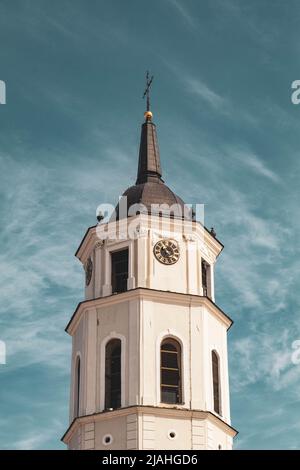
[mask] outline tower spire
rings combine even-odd
[[[162,172],[161,169],[160,157],[155,124],[152,121],[152,113],[150,110],[150,88],[154,77],[149,78],[149,73],[147,70],[146,77],[146,87],[143,96],[143,98],[147,97],[147,106],[145,114],[145,121],[142,125],[141,134],[139,154],[139,163],[136,184],[142,184],[150,181],[155,182],[161,181]]]

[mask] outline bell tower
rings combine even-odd
[[[230,418],[227,348],[227,332],[233,321],[215,304],[214,267],[224,245],[198,221],[184,203],[163,181],[156,130],[149,104],[149,90],[151,82],[147,76],[147,109],[141,131],[137,183],[125,191],[111,219],[88,229],[76,253],[85,270],[85,300],[79,303],[65,330],[72,338],[71,386],[70,401],[70,425],[63,438],[69,449],[186,449],[231,449],[236,431],[231,427]]]

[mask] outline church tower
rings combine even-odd
[[[182,199],[172,192],[163,180],[156,129],[149,106],[149,82],[147,78],[147,109],[141,131],[138,170],[136,184],[127,189],[120,199],[114,215],[108,220],[88,229],[76,253],[85,270],[85,300],[79,303],[66,329],[72,340],[71,389],[70,398],[70,425],[62,439],[69,449],[100,449],[104,450],[149,449],[231,449],[236,431],[231,427],[230,420],[227,347],[227,332],[233,322],[215,303],[214,267],[223,246],[212,231],[207,230],[186,207]]]

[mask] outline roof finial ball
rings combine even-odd
[[[153,116],[153,113],[149,110],[145,112],[144,115],[146,121],[151,121]]]
[[[147,121],[151,121],[152,119],[153,114],[152,113],[150,110],[150,87],[152,83],[154,77],[149,78],[149,71],[147,71],[146,74],[146,87],[143,96],[143,98],[147,97],[147,106],[146,111],[144,114],[145,120]]]

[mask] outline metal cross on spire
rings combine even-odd
[[[152,83],[154,77],[152,74],[152,76],[149,80],[149,71],[147,71],[146,74],[146,87],[143,96],[144,99],[146,95],[147,97],[147,112],[150,111],[150,87]]]

